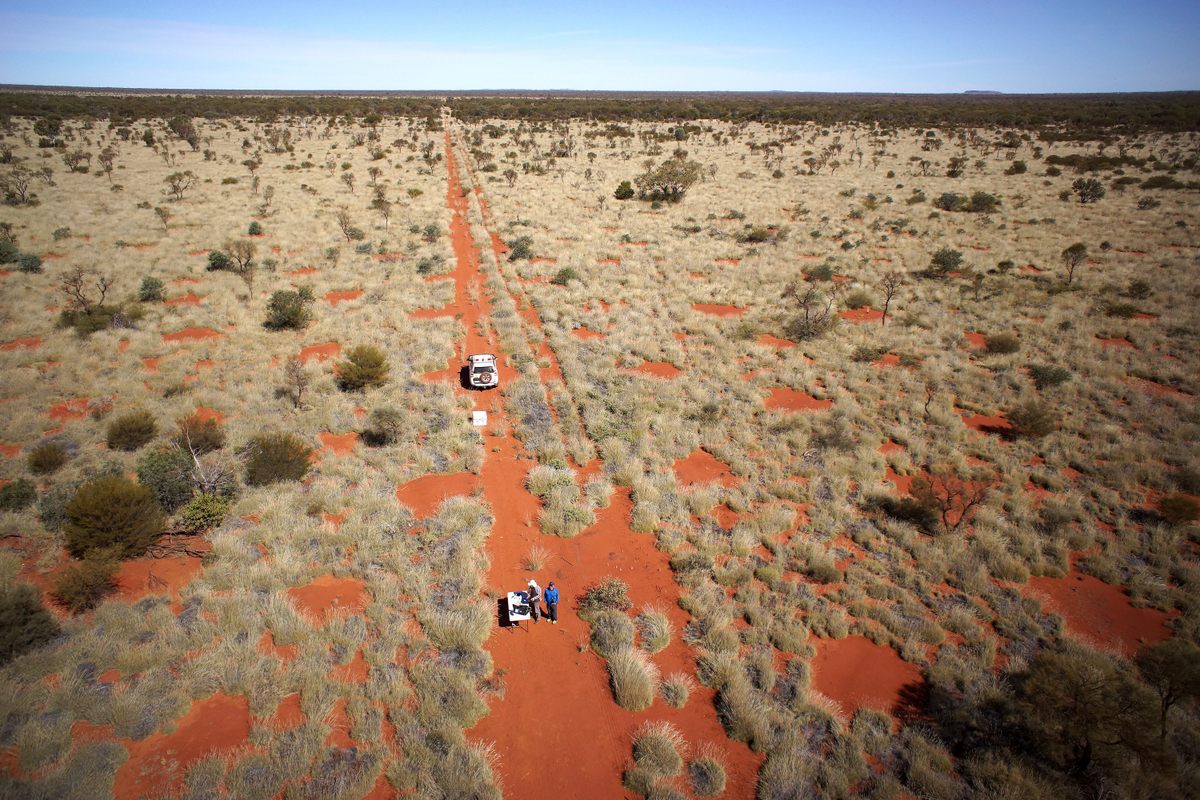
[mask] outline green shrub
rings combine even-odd
[[[138,479],[142,485],[150,489],[159,505],[168,512],[173,512],[189,500],[194,493],[195,488],[192,473],[194,463],[189,453],[184,450],[174,448],[167,450],[160,450],[147,453],[140,459],[137,469]]]
[[[634,735],[633,744],[633,757],[638,767],[655,776],[666,777],[677,775],[683,767],[683,761],[678,750],[685,744],[682,734],[669,721],[645,722]]]
[[[1078,197],[1081,204],[1086,204],[1096,202],[1104,197],[1106,193],[1106,189],[1102,182],[1094,178],[1078,178],[1072,184],[1072,189]]]
[[[67,549],[75,558],[84,558],[94,550],[107,550],[115,558],[127,558],[141,556],[162,534],[165,517],[150,488],[135,483],[121,476],[112,475],[95,479],[81,486],[66,507],[66,521],[64,527]]]
[[[52,640],[60,634],[60,628],[52,614],[43,606],[39,593],[33,586],[23,583],[0,586],[0,667],[23,654]]]
[[[970,201],[969,211],[976,213],[990,213],[996,210],[1001,204],[1000,199],[994,195],[981,191],[977,191],[972,194]]]
[[[268,314],[263,326],[271,330],[298,329],[304,327],[311,319],[311,313],[309,307],[314,299],[311,290],[307,287],[303,287],[297,291],[282,290],[274,292],[268,304]]]
[[[369,419],[369,426],[362,434],[362,438],[365,444],[372,447],[386,446],[394,443],[399,440],[406,429],[407,415],[402,411],[393,407],[386,406],[372,410]]]
[[[19,249],[14,242],[7,239],[0,239],[0,264],[17,263],[20,257],[20,253]]]
[[[36,485],[27,478],[20,478],[0,488],[0,510],[15,512],[23,510],[33,504],[37,497]]]
[[[866,308],[871,306],[873,302],[873,298],[869,291],[862,289],[857,289],[848,294],[845,300],[845,304],[847,308],[854,309]]]
[[[510,249],[508,261],[525,260],[532,258],[534,254],[532,249],[533,241],[532,237],[528,236],[521,236],[507,243]]]
[[[966,210],[967,206],[967,199],[963,196],[952,192],[948,192],[941,195],[932,202],[934,206],[942,210],[952,212]]]
[[[57,242],[71,237],[72,233],[70,227],[63,226],[55,229],[52,233],[52,239]]]
[[[248,227],[247,234],[253,236],[259,236],[263,235],[264,231],[260,223],[256,221],[252,221]]]
[[[615,200],[625,200],[633,198],[635,194],[631,181],[625,180],[627,181],[621,181],[614,193]]]
[[[232,266],[232,260],[225,252],[218,250],[214,250],[209,252],[208,256],[207,271],[214,271],[229,270]]]
[[[557,271],[555,275],[552,277],[550,282],[555,285],[563,286],[567,285],[570,281],[579,279],[579,275],[577,271],[570,267],[563,267]]]
[[[157,432],[157,425],[152,415],[146,411],[135,411],[117,418],[110,423],[107,430],[107,444],[110,449],[130,452],[139,449],[154,438]]]
[[[1028,367],[1028,371],[1034,381],[1035,386],[1040,390],[1054,387],[1070,380],[1073,375],[1070,371],[1062,367],[1051,365],[1035,364]]]
[[[140,302],[159,302],[165,299],[165,287],[162,281],[156,277],[147,276],[143,280],[139,289],[138,298]]]
[[[54,473],[64,465],[68,458],[68,449],[63,443],[54,441],[40,443],[30,451],[28,457],[28,465],[31,472],[37,475],[45,475]]]
[[[1032,438],[1042,437],[1054,431],[1057,427],[1058,419],[1049,405],[1035,400],[1028,400],[1019,404],[1008,411],[1006,417],[1012,425],[1015,432],[1019,435]]]
[[[1024,174],[1028,171],[1028,167],[1025,161],[1021,160],[1014,160],[1005,171],[1005,175],[1015,175]]]
[[[1194,499],[1183,493],[1177,493],[1163,497],[1158,504],[1159,513],[1165,521],[1172,525],[1180,525],[1195,521],[1200,517],[1200,504]]]
[[[828,263],[824,263],[818,266],[809,268],[803,268],[802,273],[807,281],[828,281],[833,279],[834,273],[833,265]]]
[[[989,335],[986,338],[985,348],[988,353],[995,354],[1011,354],[1020,351],[1020,341],[1015,335],[1006,332]]]
[[[67,522],[66,508],[73,498],[80,484],[76,482],[67,482],[52,486],[38,501],[38,511],[39,519],[44,527],[50,531],[60,531]]]
[[[194,416],[184,418],[179,421],[179,430],[175,438],[176,444],[184,450],[201,454],[215,451],[224,447],[226,439],[224,430],[217,420],[210,417],[202,420]]]
[[[246,483],[250,485],[263,485],[290,480],[300,480],[308,471],[313,449],[300,438],[291,434],[283,433],[271,433],[255,436],[241,451],[246,455]]]
[[[77,614],[95,607],[105,596],[116,589],[115,577],[118,567],[118,560],[110,554],[102,553],[85,558],[80,562],[66,568],[56,578],[53,596],[73,613]]]
[[[368,345],[358,345],[348,351],[347,360],[337,364],[337,384],[342,391],[358,391],[368,387],[378,387],[386,383],[390,367],[385,356],[378,348]]]
[[[599,583],[587,588],[577,601],[577,612],[580,617],[586,620],[590,620],[601,612],[607,610],[627,611],[633,606],[627,597],[628,587],[624,582],[616,578],[608,577]]]
[[[190,534],[201,534],[217,526],[222,522],[229,510],[229,500],[219,495],[211,494],[197,494],[179,511],[178,518],[180,529]]]
[[[41,258],[34,254],[22,254],[18,260],[18,268],[21,273],[37,274],[42,272],[43,263]]]
[[[962,253],[949,247],[941,247],[931,258],[928,273],[937,276],[943,276],[948,273],[960,270],[963,260]]]
[[[80,337],[86,337],[96,332],[107,329],[113,325],[114,319],[120,314],[121,308],[105,305],[96,305],[86,310],[69,308],[61,310],[58,323],[60,327],[73,329]]]

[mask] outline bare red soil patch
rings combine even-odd
[[[646,361],[636,367],[626,370],[627,371],[652,376],[658,378],[664,378],[669,379],[677,377],[682,371],[669,362],[656,362]]]
[[[51,419],[61,423],[86,418],[89,413],[90,398],[82,397],[57,403],[48,410],[47,414]]]
[[[412,510],[415,516],[422,518],[432,515],[444,500],[450,497],[471,494],[480,486],[479,476],[469,472],[460,473],[427,475],[409,482],[400,487],[396,491],[397,500]]]
[[[15,458],[20,454],[23,448],[18,444],[0,444],[0,455],[9,458]]]
[[[758,342],[762,344],[779,348],[788,348],[796,346],[795,342],[768,334],[763,334],[758,337]]]
[[[186,586],[201,572],[202,562],[200,556],[174,556],[162,558],[144,558],[122,561],[116,577],[119,596],[128,602],[149,595],[166,594],[174,600],[178,600],[180,590]]]
[[[727,487],[741,483],[742,479],[734,475],[726,464],[703,449],[698,449],[685,458],[674,461],[673,468],[681,485],[688,486],[716,482]]]
[[[880,367],[894,367],[900,365],[900,357],[893,353],[886,353],[879,359],[873,362],[873,366]]]
[[[188,327],[177,332],[171,333],[163,334],[163,341],[170,342],[200,340],[212,338],[218,338],[224,334],[211,328],[199,327]]]
[[[225,415],[221,412],[212,408],[202,406],[198,406],[193,413],[191,418],[197,422],[202,423],[212,420],[219,424],[224,421]]]
[[[1004,434],[1012,430],[1012,424],[1001,415],[984,415],[967,412],[959,412],[964,424],[971,429],[985,433]]]
[[[39,347],[44,341],[39,337],[27,337],[25,338],[20,338],[1,344],[0,345],[0,351],[11,351],[21,349],[27,350]]]
[[[248,700],[244,697],[234,697],[219,692],[206,699],[195,702],[192,707],[178,722],[173,733],[152,735],[142,740],[124,742],[130,758],[118,768],[114,783],[114,792],[117,800],[131,800],[177,792],[181,788],[186,767],[213,753],[234,749],[248,742],[251,724]]]
[[[199,305],[203,297],[189,291],[187,294],[165,300],[164,303],[171,306],[182,305]]]
[[[273,632],[269,629],[264,631],[257,644],[257,650],[265,655],[272,655],[284,661],[289,661],[298,655],[299,649],[297,645],[279,645],[275,643]]]
[[[362,581],[354,578],[338,578],[331,575],[322,575],[306,586],[289,588],[288,594],[296,604],[300,611],[309,615],[322,622],[341,612],[360,613],[371,600]]]
[[[1159,315],[1151,313],[1139,312],[1133,313],[1133,318],[1144,321],[1154,321],[1158,319]]]
[[[707,314],[720,317],[739,316],[745,313],[746,309],[741,307],[725,304],[714,304],[694,303],[692,306],[694,310]]]
[[[1073,569],[1063,578],[1031,577],[1028,584],[1029,589],[1044,596],[1048,607],[1063,617],[1069,630],[1091,642],[1117,649],[1130,656],[1143,645],[1165,640],[1171,636],[1171,630],[1164,625],[1170,614],[1156,609],[1133,607],[1123,587],[1112,585]]]
[[[611,265],[615,266],[621,264],[621,258],[603,258],[597,260],[597,264],[602,265]]]
[[[722,265],[734,266],[738,266],[742,260],[739,258],[715,258],[714,263]]]
[[[352,453],[359,437],[358,433],[353,431],[343,434],[336,434],[329,432],[320,432],[319,437],[324,449],[336,456],[344,456]]]
[[[369,664],[365,659],[363,651],[359,649],[351,660],[345,664],[334,667],[331,674],[333,680],[346,683],[364,683],[367,679],[369,671]]]
[[[882,454],[887,454],[899,452],[903,452],[905,450],[904,446],[894,441],[890,440],[881,445],[878,451]]]
[[[336,307],[338,303],[357,299],[364,295],[364,290],[358,289],[359,290],[335,291],[330,291],[323,296],[323,299],[331,305]]]
[[[532,264],[557,264],[557,258],[553,257],[533,257],[528,260]]]
[[[1175,397],[1190,398],[1194,396],[1177,388],[1146,379],[1137,377],[1129,377],[1124,382],[1152,395],[1159,397]]]
[[[336,342],[328,342],[328,343],[313,345],[302,348],[299,353],[298,358],[303,364],[315,359],[320,362],[339,355],[341,350],[340,345]]]
[[[301,708],[300,695],[297,691],[286,696],[279,704],[274,714],[270,720],[270,727],[278,731],[290,730],[300,726],[305,722],[305,716]]]
[[[1127,339],[1122,337],[1106,338],[1096,337],[1100,345],[1104,348],[1116,348],[1137,349],[1135,345]]]
[[[838,316],[849,322],[859,324],[869,322],[882,322],[883,318],[883,311],[872,309],[868,307],[861,307],[863,308],[850,309],[839,312]]]
[[[187,252],[187,255],[192,257],[199,256],[206,256],[210,251],[207,249],[192,249]]]
[[[572,330],[572,333],[577,337],[584,340],[593,339],[601,339],[605,337],[603,333],[589,329],[585,327],[579,327]]]
[[[784,387],[770,388],[770,396],[764,401],[767,409],[779,409],[793,411],[819,411],[829,409],[833,404],[833,400],[820,400],[804,392]]]
[[[987,343],[985,334],[976,332],[967,332],[963,334],[964,338],[971,347],[979,349],[985,348]]]
[[[303,267],[288,271],[287,270],[284,274],[291,277],[304,277],[319,273],[320,269],[313,267]]]
[[[916,665],[903,661],[892,648],[878,645],[863,637],[855,635],[840,639],[820,639],[816,641],[817,653],[811,664],[813,685],[820,692],[838,703],[844,719],[849,720],[860,708],[871,708],[894,715],[912,705],[914,696],[920,694],[924,682],[920,670]]]

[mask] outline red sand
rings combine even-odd
[[[1003,433],[1012,429],[1012,424],[1001,415],[991,416],[960,412],[964,424],[971,429],[986,433]]]
[[[741,260],[740,258],[715,258],[713,263],[724,265],[732,266],[736,266],[740,264]]]
[[[297,645],[276,645],[273,634],[271,630],[267,629],[262,634],[257,645],[257,651],[265,655],[272,655],[284,661],[289,661],[295,658],[298,654],[299,649]]]
[[[28,337],[26,338],[20,338],[1,344],[0,345],[0,351],[11,351],[19,349],[34,349],[40,346],[44,341],[39,337]]]
[[[194,340],[201,340],[211,338],[218,338],[224,334],[210,328],[189,327],[175,333],[163,334],[163,341],[170,342]]]
[[[306,613],[322,622],[342,611],[349,613],[360,613],[371,600],[361,580],[350,578],[337,578],[331,575],[322,575],[306,586],[289,588],[288,593],[302,613]]]
[[[720,317],[739,316],[745,313],[746,309],[738,306],[723,304],[711,304],[695,303],[691,306],[697,311],[707,314]]]
[[[613,265],[613,266],[621,264],[621,258],[603,258],[597,260],[597,264],[602,265]]]
[[[88,406],[91,398],[83,397],[57,403],[48,410],[47,414],[51,419],[61,423],[86,418],[89,413]]]
[[[333,306],[337,306],[339,302],[355,300],[364,295],[364,291],[360,289],[359,290],[337,291],[331,291],[324,295],[323,299],[330,303]]]
[[[1124,382],[1150,394],[1159,397],[1169,397],[1167,396],[1190,398],[1195,396],[1174,387],[1162,384],[1143,378],[1132,377],[1124,380]]]
[[[299,360],[304,364],[315,358],[320,362],[339,355],[341,350],[340,345],[336,342],[327,342],[329,343],[308,346],[301,349],[298,356]]]
[[[303,277],[319,273],[320,269],[313,267],[306,267],[284,272],[285,275],[293,277]]]
[[[285,731],[301,726],[305,721],[305,716],[301,708],[300,695],[297,691],[286,696],[279,704],[275,713],[269,721],[269,726],[276,731]]]
[[[174,600],[178,600],[180,590],[187,585],[201,572],[202,566],[201,558],[197,556],[173,556],[162,558],[143,558],[121,562],[116,578],[118,595],[123,600],[132,601],[148,595],[166,594]]]
[[[23,448],[18,444],[0,444],[0,454],[8,458],[15,458],[20,454]]]
[[[198,406],[193,413],[191,418],[199,423],[203,423],[209,420],[212,420],[219,424],[223,422],[225,418],[224,414],[212,408],[202,406]]]
[[[890,440],[881,445],[878,451],[882,454],[887,454],[897,452],[902,452],[905,450],[904,446],[894,441]]]
[[[726,464],[704,450],[698,449],[685,458],[674,461],[673,467],[678,479],[682,485],[687,486],[705,483],[717,482],[725,486],[731,486],[741,483],[742,479],[734,475]]]
[[[577,337],[584,340],[591,339],[601,339],[605,337],[605,334],[584,327],[581,327],[573,329],[572,333]]]
[[[873,362],[873,366],[880,367],[894,367],[900,365],[900,358],[898,355],[891,353],[886,353],[877,361]]]
[[[192,707],[177,723],[172,734],[157,733],[139,741],[123,741],[130,758],[117,769],[114,785],[116,800],[138,800],[145,797],[177,792],[182,786],[186,767],[212,753],[233,749],[248,743],[251,724],[248,701],[245,697],[231,696],[219,692],[204,700],[195,702]]]
[[[181,296],[168,299],[163,302],[167,305],[197,305],[203,300],[201,296],[191,292]]]
[[[345,683],[366,683],[369,671],[369,665],[366,661],[362,650],[359,649],[351,660],[345,664],[336,666],[332,670],[330,676],[332,680]]]
[[[969,344],[971,347],[981,349],[986,348],[986,335],[978,332],[967,332],[963,334],[964,338]]]
[[[822,410],[828,410],[833,404],[833,400],[820,400],[804,392],[784,387],[770,388],[770,396],[764,401],[767,409],[780,409],[793,411]]]
[[[860,708],[870,708],[894,714],[908,704],[907,693],[920,688],[923,683],[920,669],[916,665],[903,661],[896,652],[889,647],[877,645],[865,637],[854,635],[839,640],[829,639],[816,639],[817,654],[811,663],[813,686],[820,692],[838,702],[844,719],[849,720]]]
[[[882,322],[884,312],[867,307],[862,308],[845,310],[838,313],[839,317],[853,323],[859,324],[867,322]]]
[[[654,362],[646,361],[640,365],[627,371],[648,375],[659,378],[665,378],[669,379],[677,377],[682,371],[669,362]]]
[[[1103,348],[1116,348],[1137,349],[1135,345],[1127,339],[1122,337],[1108,338],[1096,337],[1098,341]]]
[[[471,494],[479,488],[479,477],[469,471],[450,474],[432,474],[417,478],[396,489],[396,497],[401,504],[410,508],[416,517],[423,518],[432,515],[446,498]]]
[[[1166,640],[1172,632],[1164,625],[1170,614],[1151,608],[1134,608],[1122,587],[1108,584],[1074,569],[1064,578],[1031,577],[1028,584],[1030,591],[1044,596],[1044,606],[1062,616],[1071,632],[1091,642],[1117,649],[1126,655],[1132,655],[1140,646]]]
[[[763,334],[758,337],[758,342],[762,344],[779,348],[788,348],[796,346],[795,342],[768,334]]]
[[[359,436],[358,432],[350,432],[343,434],[336,434],[328,432],[320,432],[319,437],[324,449],[336,456],[342,456],[351,454],[358,440]]]

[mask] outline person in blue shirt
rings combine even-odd
[[[544,592],[544,597],[547,609],[547,616],[553,624],[557,624],[557,608],[559,600],[559,590],[551,580]]]

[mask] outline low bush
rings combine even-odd
[[[858,309],[872,306],[873,300],[871,293],[863,289],[856,289],[848,294],[845,299],[845,307],[852,309]]]
[[[60,314],[58,323],[59,327],[73,329],[80,337],[87,337],[96,332],[110,328],[121,313],[121,309],[113,306],[103,305],[98,305],[85,309],[63,309]]]
[[[146,411],[135,411],[117,418],[110,423],[107,430],[107,444],[110,449],[132,452],[138,449],[151,441],[157,433],[157,425],[152,415]]]
[[[200,454],[216,451],[224,447],[226,439],[224,428],[213,418],[201,419],[195,416],[183,418],[179,422],[179,430],[175,438],[176,444],[183,450]]]
[[[182,531],[192,534],[201,534],[219,525],[224,519],[229,509],[229,500],[219,495],[213,494],[197,494],[180,509],[178,516],[179,527]]]
[[[160,302],[164,300],[165,296],[165,287],[162,281],[156,277],[146,276],[139,287],[138,298],[139,302]]]
[[[407,427],[407,415],[402,411],[393,407],[385,406],[372,410],[369,419],[369,426],[362,432],[362,438],[365,444],[372,447],[392,445],[400,439]]]
[[[691,677],[685,673],[679,672],[672,674],[662,681],[660,693],[664,701],[669,705],[675,708],[681,708],[685,706],[695,684]]]
[[[570,281],[579,279],[579,275],[577,271],[570,267],[563,267],[557,271],[550,281],[553,285],[563,286],[567,285]]]
[[[241,450],[246,457],[246,483],[250,485],[263,485],[290,480],[301,480],[310,468],[310,459],[313,449],[297,436],[285,433],[271,433],[256,436]]]
[[[348,351],[346,360],[337,364],[337,385],[343,391],[359,391],[369,387],[378,387],[386,383],[390,367],[384,354],[378,348],[367,345],[358,345]]]
[[[532,249],[533,241],[532,237],[528,236],[521,236],[507,243],[510,249],[508,257],[508,261],[527,260],[532,258],[534,254]]]
[[[264,327],[271,330],[296,329],[303,328],[312,318],[310,308],[314,298],[310,287],[302,287],[296,291],[281,290],[274,292],[268,303],[267,318],[264,322]]]
[[[1020,340],[1014,334],[1003,332],[996,334],[988,335],[986,338],[985,348],[988,353],[993,354],[1011,354],[1020,351]]]
[[[0,239],[0,264],[17,263],[20,257],[20,253],[19,249],[14,242],[7,239]]]
[[[17,261],[18,265],[18,270],[23,273],[34,274],[38,274],[42,272],[43,263],[41,258],[35,254],[22,254]]]
[[[163,531],[164,515],[150,488],[135,483],[121,476],[112,475],[99,478],[81,485],[65,509],[66,519],[64,529],[67,549],[75,558],[84,558],[93,551],[102,550],[117,558],[128,558],[140,556],[156,541]]]
[[[218,250],[211,250],[208,255],[207,271],[218,271],[231,269],[232,264],[232,260],[225,252]]]
[[[655,776],[666,777],[677,775],[683,767],[683,760],[679,752],[684,744],[683,735],[671,723],[663,721],[647,721],[635,732],[633,740],[633,758],[638,767]]]
[[[150,489],[159,505],[168,512],[173,512],[189,500],[194,493],[195,489],[192,473],[194,463],[191,456],[187,451],[177,448],[158,450],[147,453],[138,461],[137,472],[139,482]]]
[[[868,510],[877,510],[882,512],[893,519],[911,524],[927,532],[935,531],[939,521],[939,516],[936,508],[921,503],[910,497],[897,498],[887,495],[878,495],[867,498],[863,506]]]
[[[37,498],[37,492],[35,484],[27,478],[20,478],[0,488],[0,511],[6,511],[15,512],[23,510],[33,504]]]
[[[689,780],[693,794],[698,797],[717,797],[724,793],[727,781],[726,770],[717,749],[706,742],[700,749],[698,756],[688,763],[687,770]]]
[[[609,658],[621,650],[631,646],[634,638],[634,628],[628,617],[623,613],[612,610],[606,610],[596,614],[591,618],[590,645],[598,654],[605,658]]]
[[[635,191],[632,185],[631,181],[621,181],[614,193],[615,200],[625,200],[632,199],[635,195]]]
[[[37,475],[46,475],[54,473],[66,463],[69,454],[66,446],[60,442],[53,441],[42,443],[34,447],[28,455],[28,465],[31,472]]]
[[[1163,497],[1158,504],[1159,515],[1169,524],[1174,525],[1182,525],[1200,519],[1200,504],[1194,498],[1182,493],[1176,493]]]
[[[77,564],[71,565],[57,576],[52,596],[74,613],[78,614],[95,607],[108,594],[115,590],[116,586],[115,576],[118,568],[118,560],[110,555],[102,553],[85,558]]]
[[[260,236],[264,234],[263,228],[260,223],[256,221],[252,221],[248,227],[247,234],[253,236]]]
[[[1035,364],[1028,367],[1028,371],[1033,380],[1036,387],[1040,390],[1054,387],[1070,380],[1073,375],[1070,371],[1062,367],[1051,365]]]
[[[60,634],[60,627],[51,613],[43,606],[39,593],[33,586],[23,583],[0,586],[0,667],[23,654],[52,640]]]
[[[1007,411],[1006,417],[1013,427],[1014,432],[1021,436],[1032,438],[1042,437],[1054,431],[1057,427],[1058,421],[1057,416],[1049,405],[1035,400],[1026,400]]]
[[[651,707],[658,689],[659,675],[657,668],[644,653],[631,647],[625,647],[614,654],[608,660],[610,683],[615,701],[623,708],[633,711],[641,711]]]
[[[931,258],[927,274],[937,277],[942,277],[951,272],[959,271],[962,266],[963,258],[961,251],[956,251],[949,247],[941,247]]]

